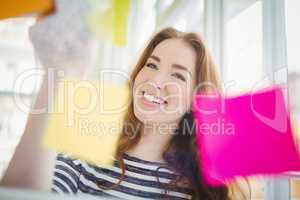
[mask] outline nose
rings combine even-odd
[[[153,85],[159,90],[162,90],[163,86],[164,79],[165,79],[162,73],[161,73],[159,74],[158,74],[154,77],[153,77],[151,81],[152,81]]]

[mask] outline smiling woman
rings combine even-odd
[[[134,81],[133,87],[134,97],[134,110],[135,114],[144,124],[151,123],[150,121],[154,121],[158,123],[173,123],[177,124],[184,113],[188,110],[191,104],[193,88],[195,87],[195,77],[196,53],[190,45],[183,40],[178,38],[174,38],[165,40],[157,45],[133,81]],[[156,98],[161,100],[156,102],[167,102],[165,103],[152,103]],[[159,110],[155,110],[156,106],[160,108]],[[151,103],[147,105],[147,101]]]
[[[217,200],[230,200],[232,194],[227,186],[219,187],[209,187],[203,183],[201,171],[201,163],[198,159],[195,140],[194,120],[191,111],[194,90],[201,91],[216,90],[220,89],[216,70],[209,53],[201,38],[197,34],[180,32],[172,28],[165,28],[154,35],[142,54],[131,75],[133,100],[129,106],[121,136],[117,147],[116,160],[113,166],[109,167],[91,165],[78,159],[73,159],[67,155],[58,155],[56,164],[52,190],[56,192],[77,193],[75,194],[85,193],[102,196],[112,196],[127,199],[194,199]]]

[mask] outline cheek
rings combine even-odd
[[[133,85],[133,91],[137,91],[135,90],[140,87],[142,83],[146,81],[146,77],[142,74],[144,74],[142,71],[142,69],[137,75],[134,80]]]
[[[139,72],[135,78],[134,81],[134,86],[135,86],[139,85],[142,79],[142,77],[143,77],[141,72]]]
[[[191,93],[188,87],[187,89],[184,85],[180,86],[173,86],[173,85],[168,87],[168,92],[171,98],[170,99],[172,106],[172,107],[176,107],[180,106],[181,108],[185,108],[189,106],[191,101],[190,94]]]
[[[150,80],[153,75],[153,71],[152,74],[150,70],[145,67],[143,67],[138,73],[134,80],[134,85],[137,86],[144,83],[149,80]]]

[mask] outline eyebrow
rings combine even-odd
[[[191,70],[189,70],[184,66],[177,64],[173,64],[172,67],[175,68],[186,71],[191,75],[189,76],[192,76],[191,72],[189,71]]]
[[[179,64],[172,64],[172,67],[178,69],[186,71],[190,74],[191,77],[192,75],[191,71],[187,69],[188,68],[184,66]],[[148,57],[151,58],[157,61],[158,62],[160,62],[160,58],[154,55],[152,55]]]
[[[148,58],[151,58],[157,61],[158,62],[160,62],[160,58],[156,56],[152,55]]]

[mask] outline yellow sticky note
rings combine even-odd
[[[111,41],[115,44],[121,46],[127,44],[127,31],[129,10],[130,6],[131,0],[111,0],[110,5],[105,8],[99,9],[95,9],[87,16],[87,20],[90,28],[95,35],[101,39],[106,39]],[[89,1],[92,5],[97,8],[96,3],[100,1],[90,0]]]
[[[117,143],[122,130],[123,122],[130,100],[130,91],[128,86],[120,86],[109,84],[100,84],[96,82],[73,80],[66,80],[59,84],[54,107],[54,112],[50,115],[46,132],[43,142],[45,146],[59,152],[68,153],[74,157],[88,161],[95,164],[110,165],[114,159]]]
[[[44,15],[48,14],[54,11],[55,9],[53,0],[10,0],[8,1],[3,1],[1,2],[0,11],[0,19],[11,18],[9,17],[14,17],[30,13],[36,13]]]

